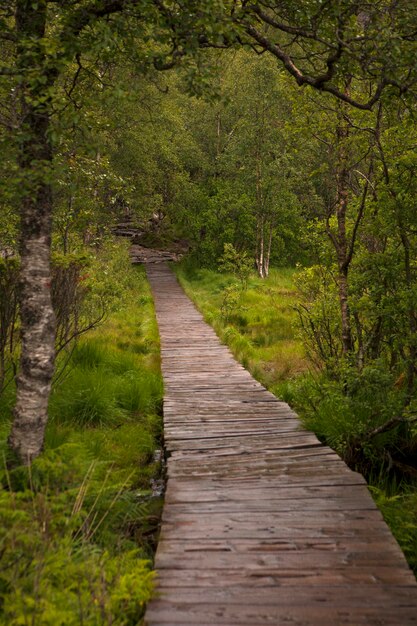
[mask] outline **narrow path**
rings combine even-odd
[[[314,435],[301,429],[297,417],[285,403],[279,401],[259,384],[232,356],[185,295],[168,267],[163,264],[146,268],[154,294],[162,347],[162,366],[165,383],[164,421],[166,446],[168,453],[168,481],[160,541],[156,557],[160,596],[148,605],[145,622],[150,626],[199,625],[231,626],[235,625],[348,626],[373,625],[407,626],[417,623],[417,585],[401,551],[373,502],[362,477],[348,468],[331,449],[320,444]]]

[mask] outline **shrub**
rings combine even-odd
[[[219,260],[219,267],[220,271],[231,273],[238,278],[242,289],[246,289],[248,281],[252,268],[252,263],[245,251],[239,251],[230,243],[225,243],[223,253]]]
[[[83,514],[75,512],[69,519],[65,519],[60,512],[62,505],[59,500],[52,501],[45,491],[35,493],[27,491],[20,493],[5,490],[0,493],[0,524],[5,533],[2,545],[2,571],[0,577],[1,602],[0,607],[2,622],[11,626],[18,626],[28,623],[38,626],[75,626],[81,623],[90,624],[112,623],[118,626],[135,626],[141,618],[145,602],[149,599],[153,588],[153,574],[139,549],[133,548],[116,555],[89,542],[76,540],[77,528],[83,519]],[[56,525],[57,514],[61,521]]]
[[[400,491],[395,495],[389,494],[389,489],[373,486],[371,486],[371,492],[386,521],[404,552],[410,566],[417,574],[417,493],[408,487]]]
[[[232,315],[236,314],[240,307],[241,297],[239,286],[235,283],[225,287],[223,291],[223,296],[220,310],[222,316],[226,321],[229,320]]]
[[[404,431],[400,426],[374,437],[368,437],[374,430],[402,412],[403,394],[396,389],[392,377],[380,364],[376,363],[364,368],[360,375],[354,367],[345,367],[341,382],[331,379],[325,373],[315,376],[308,374],[287,386],[286,398],[297,408],[307,428],[314,431],[320,438],[338,452],[347,462],[361,470],[366,472],[387,462],[388,456],[403,445]]]

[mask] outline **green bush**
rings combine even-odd
[[[223,295],[220,312],[222,316],[226,321],[229,320],[232,315],[236,315],[240,308],[241,304],[241,292],[238,284],[232,284],[225,287],[223,291]]]
[[[366,367],[359,374],[356,368],[346,366],[341,380],[330,379],[326,373],[313,375],[309,374],[287,385],[285,399],[295,406],[307,428],[314,431],[320,438],[334,449],[348,462],[353,464],[358,463],[360,469],[366,471],[385,463],[387,458],[387,451],[393,450],[402,443],[406,434],[400,426],[374,437],[367,438],[372,432],[392,418],[401,414],[404,399],[402,390],[396,389],[394,379],[381,364],[375,363]],[[365,460],[365,465],[360,465]]]
[[[1,597],[0,612],[2,623],[12,626],[31,624],[35,626],[63,626],[110,623],[122,626],[135,626],[143,614],[144,603],[150,598],[153,587],[153,574],[148,561],[144,560],[141,551],[137,548],[126,549],[119,554],[114,554],[89,542],[77,540],[77,529],[85,519],[85,515],[76,511],[74,505],[72,515],[67,519],[63,515],[66,508],[61,498],[53,500],[45,491],[38,492],[26,491],[19,493],[3,490],[0,494],[0,525],[5,533],[2,545],[0,584]]]

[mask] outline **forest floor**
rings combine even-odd
[[[85,335],[74,349],[64,371],[63,365],[68,355],[60,361],[50,405],[50,420],[46,435],[45,450],[28,471],[21,467],[9,472],[4,462],[0,474],[3,488],[0,492],[1,569],[0,574],[0,623],[15,626],[26,623],[36,626],[74,626],[107,622],[119,626],[135,626],[140,622],[145,604],[153,592],[152,562],[162,504],[161,491],[164,470],[161,451],[163,386],[160,371],[160,348],[152,297],[143,267],[130,266],[125,247],[117,245],[111,254],[124,254],[99,276],[91,275],[89,279],[102,286],[103,275],[110,282],[106,289],[117,293],[117,305],[108,315],[103,325]],[[185,262],[175,266],[182,285],[224,342],[230,346],[238,360],[262,383],[279,397],[296,403],[295,388],[309,370],[309,364],[296,328],[294,269],[273,269],[267,282],[251,277],[244,293],[237,287],[235,277],[207,270],[190,269]],[[371,483],[372,493],[412,566],[417,570],[417,499],[415,490],[406,490],[373,476]],[[7,456],[7,439],[14,399],[14,388],[11,384],[0,397],[0,437],[2,455]],[[166,245],[159,248],[158,260],[164,259]]]

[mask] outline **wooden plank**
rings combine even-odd
[[[371,503],[372,509],[375,505],[368,491],[362,488],[362,483],[337,485],[301,486],[284,486],[277,484],[243,481],[237,486],[231,480],[220,483],[212,481],[201,483],[198,493],[194,481],[178,481],[172,479],[166,491],[165,502],[173,504],[179,503],[183,504],[214,503],[254,501],[259,503],[278,502],[302,503],[304,507],[312,500],[325,504],[333,500],[343,500],[348,497],[357,502],[364,500]]]
[[[372,500],[363,477],[349,469],[335,453],[302,428],[296,415],[284,402],[278,400],[234,360],[229,349],[221,343],[182,291],[171,271],[165,265],[154,265],[147,268],[154,296],[161,339],[162,369],[165,383],[164,422],[168,480],[160,539],[155,561],[159,580],[159,596],[149,604],[146,614],[147,625],[252,626],[264,625],[313,626],[409,626],[417,623],[417,585],[401,551]]]
[[[281,607],[278,603],[262,607],[256,606],[240,606],[228,603],[206,604],[173,604],[168,601],[164,602],[159,600],[152,602],[146,614],[146,624],[174,625],[213,626],[257,626],[270,625],[324,626],[415,626],[417,622],[417,615],[414,608],[398,606],[394,599],[391,603],[386,603],[379,605],[372,603],[368,606],[328,606],[323,601],[323,606],[299,605],[294,599],[294,605]],[[340,588],[339,597],[344,597],[344,588]],[[290,596],[297,598],[296,588]]]
[[[256,606],[260,611],[270,606],[270,614],[274,614],[274,609],[288,607],[292,608],[294,603],[294,597],[287,587],[276,587],[272,595],[270,588],[257,587],[256,593],[253,593],[252,587],[247,585],[235,585],[231,588],[217,585],[205,588],[197,587],[180,588],[166,587],[160,593],[161,599],[166,601],[171,597],[177,605],[191,606],[200,605],[209,606],[224,605],[241,607],[249,607],[252,611]],[[413,595],[413,588],[408,586],[400,586],[396,591],[395,596],[391,586],[383,584],[374,584],[372,590],[357,584],[351,596],[342,595],[345,587],[334,584],[329,586],[305,585],[293,587],[293,592],[297,594],[299,604],[310,608],[326,606],[336,608],[345,608],[358,607],[366,609],[372,604],[380,608],[400,607],[407,607],[412,599]]]
[[[300,586],[318,587],[326,585],[349,587],[351,585],[367,585],[371,586],[392,584],[403,586],[413,585],[413,576],[409,569],[404,566],[390,567],[370,559],[361,561],[360,566],[347,568],[340,564],[335,563],[329,568],[320,567],[320,562],[316,562],[311,567],[306,566],[295,568],[276,567],[274,570],[267,568],[257,571],[246,568],[235,569],[228,567],[226,576],[221,577],[223,588],[244,587],[268,589],[270,594],[275,587],[296,588]],[[176,570],[170,576],[168,571],[159,582],[160,593],[169,588],[200,588],[204,589],[219,586],[220,570],[207,570],[197,568],[195,569]],[[370,595],[373,589],[369,589]]]

